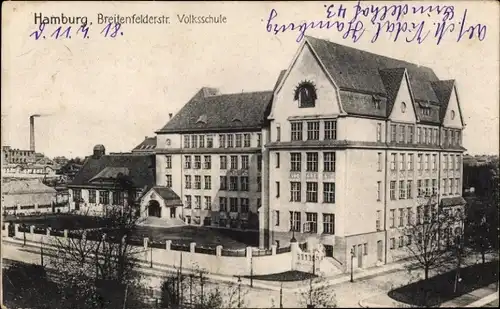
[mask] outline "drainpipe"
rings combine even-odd
[[[387,148],[389,144],[388,141],[388,137],[390,142],[390,136],[388,136],[389,129],[391,124],[389,119],[389,121],[386,121],[385,132],[385,142],[386,148],[384,153],[385,157],[384,176],[384,192],[383,196],[384,200],[384,232],[385,236],[384,253],[384,261],[386,265],[387,263],[388,247],[388,240],[387,223],[386,225],[387,217],[387,193],[388,167],[388,159],[389,149]]]

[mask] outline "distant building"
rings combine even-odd
[[[150,214],[159,217],[165,216],[165,218],[180,217],[180,213],[177,209],[182,205],[178,196],[174,192],[167,193],[170,189],[166,187],[156,186],[156,175],[155,156],[151,154],[137,153],[119,153],[106,155],[104,145],[96,145],[93,151],[93,155],[86,158],[82,167],[77,173],[74,178],[67,186],[69,190],[71,209],[79,212],[92,213],[97,215],[105,213],[107,207],[127,207],[130,201],[141,205],[140,212],[142,216],[146,217]],[[147,204],[142,202],[142,197],[149,192]],[[153,191],[158,194],[151,197]]]
[[[2,167],[2,177],[19,178],[50,178],[57,177],[55,167],[50,165],[30,164],[4,164]]]
[[[134,153],[154,153],[157,143],[157,137],[150,137],[146,136],[143,142],[142,142],[138,145],[131,151]]]
[[[35,151],[29,150],[14,149],[9,146],[2,146],[2,152],[4,163],[5,164],[28,164],[35,163],[36,161]]]
[[[30,180],[24,180],[2,181],[2,213],[18,214],[27,214],[39,212],[63,212],[68,210],[63,200],[59,200],[56,190],[43,184],[40,180],[34,179]]]

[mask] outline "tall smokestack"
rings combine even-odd
[[[35,137],[34,120],[35,115],[31,115],[33,116],[30,116],[30,149],[31,151],[35,151]]]

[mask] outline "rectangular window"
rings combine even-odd
[[[404,245],[404,238],[403,236],[399,236],[398,238],[399,242],[399,248],[402,248]]]
[[[428,172],[430,169],[430,156],[431,155],[427,154],[425,156],[425,168]]]
[[[395,249],[395,238],[390,238],[390,249]]]
[[[381,181],[377,181],[377,201],[380,201],[381,199]]]
[[[306,212],[306,220],[305,231],[303,232],[317,233],[317,213],[310,213]]]
[[[395,209],[391,209],[390,212],[389,216],[390,228],[394,228],[395,226]]]
[[[230,176],[229,179],[230,184],[229,189],[231,191],[238,191],[238,177],[236,176]]]
[[[460,188],[459,190],[460,186],[460,182],[459,178],[456,178],[455,181],[456,189],[455,193],[458,194],[460,194]]]
[[[201,176],[199,175],[195,175],[195,182],[194,180],[195,185],[195,189],[201,189]]]
[[[207,175],[205,175],[204,178],[204,186],[205,190],[211,190],[211,176]]]
[[[278,126],[276,128],[276,140],[278,143],[281,139],[281,128],[282,127]]]
[[[453,194],[453,179],[450,178],[449,181],[449,193],[452,194]]]
[[[251,135],[249,134],[244,134],[244,147],[250,147],[251,145]]]
[[[261,133],[257,133],[257,147],[261,147],[262,146],[261,141]]]
[[[395,153],[391,153],[391,162],[390,160],[391,167],[391,171],[395,171],[396,169],[396,155]]]
[[[380,151],[377,155],[377,170],[378,172],[382,171],[382,154]]]
[[[277,181],[275,182],[276,186],[276,197],[279,198],[280,196],[280,182]]]
[[[230,212],[238,212],[238,198],[235,198],[231,197],[230,199],[229,197],[230,208]]]
[[[209,155],[205,155],[204,158],[204,169],[210,170],[211,168],[211,156]]]
[[[185,206],[188,210],[189,209],[192,207],[192,197],[190,195],[186,195],[185,198]]]
[[[446,178],[442,180],[443,194],[443,195],[447,195],[448,191],[447,180]]]
[[[400,208],[399,211],[399,227],[403,227],[404,223],[404,208]]]
[[[432,194],[435,195],[437,194],[437,189],[438,191],[437,184],[437,179],[432,179]]]
[[[258,155],[257,158],[257,167],[258,171],[261,171],[262,169],[262,155]]]
[[[417,155],[418,157],[418,170],[421,171],[423,170],[423,154],[419,154]]]
[[[204,199],[204,209],[207,210],[211,210],[211,197],[209,196],[205,196]]]
[[[324,158],[324,172],[335,172],[336,154],[335,152],[325,152],[324,154],[323,152]]]
[[[301,171],[301,153],[290,153],[291,171]]]
[[[197,148],[198,144],[198,136],[196,135],[192,135],[191,138],[191,148]]]
[[[191,189],[192,185],[192,176],[190,175],[185,175],[185,188],[187,189]]]
[[[414,161],[414,155],[412,154],[408,154],[407,169],[409,171],[413,171]]]
[[[336,140],[337,138],[337,133],[336,135],[337,127],[337,122],[336,120],[333,120],[329,121],[325,121],[324,124],[324,139],[327,140]]]
[[[412,208],[410,207],[408,207],[406,211],[407,223],[409,225],[413,224],[412,223]]]
[[[276,153],[276,157],[275,155],[276,161],[276,168],[279,168],[280,166],[280,153]]]
[[[422,224],[422,218],[423,210],[422,206],[417,206],[417,213],[416,224]]]
[[[227,190],[227,176],[220,176],[220,190]]]
[[[96,190],[92,189],[90,190],[89,191],[89,203],[94,204],[96,203]]]
[[[219,210],[225,212],[227,212],[227,198],[225,197],[219,197]]]
[[[412,180],[408,180],[407,183],[407,199],[412,199],[413,197],[412,192],[413,186],[412,188],[412,183],[413,181]]]
[[[241,157],[241,161],[242,169],[244,170],[248,170],[249,168],[249,156],[247,155],[242,155]]]
[[[190,136],[188,135],[184,135],[184,148],[190,148]]]
[[[396,181],[391,181],[390,184],[390,199],[392,200],[396,200]]]
[[[171,188],[172,186],[172,175],[166,175],[166,181],[165,185],[167,188]]]
[[[208,136],[207,134],[207,148],[213,148],[213,135],[209,134]]]
[[[199,148],[205,148],[205,136],[203,135],[199,135]]]
[[[195,156],[194,157],[194,169],[201,169],[201,156],[197,155]]]
[[[331,183],[325,182],[323,184],[323,202],[326,203],[335,203],[335,183]],[[317,183],[312,183],[315,184]]]
[[[448,155],[443,155],[443,170],[446,171],[448,167]]]
[[[404,181],[405,180],[400,180],[399,183],[399,199],[405,199],[406,197],[406,187]]]
[[[422,129],[423,128],[419,127],[417,129],[417,140],[420,145],[422,142]]]
[[[377,210],[376,215],[376,230],[379,231],[381,230],[381,225],[382,225],[381,221],[382,217],[382,212],[379,210]]]
[[[113,205],[123,205],[123,196],[124,198],[123,192],[113,191],[112,193]]]
[[[235,134],[235,147],[237,148],[241,148],[242,146],[242,134]]]
[[[316,182],[307,182],[306,185],[306,202],[312,202],[316,203],[317,202],[318,188],[318,183]]]
[[[457,158],[456,170],[459,171],[460,171],[462,163],[461,162],[461,156],[459,155],[457,155],[456,160]]]
[[[391,142],[394,143],[396,142],[397,134],[396,128],[397,128],[395,124],[391,124]]]
[[[262,186],[261,177],[257,177],[257,192],[261,192],[262,190]]]
[[[462,144],[462,142],[461,131],[457,131],[457,142],[460,147]]]
[[[455,157],[454,155],[450,155],[449,158],[451,162],[451,170],[455,170],[455,164],[456,166]]]
[[[318,170],[318,153],[308,153],[310,152],[306,153],[306,171],[311,172],[317,172]]]
[[[333,214],[323,214],[323,233],[326,234],[335,234],[335,215]]]
[[[185,158],[185,169],[190,169],[191,167],[191,156],[187,155],[183,158]]]
[[[363,246],[363,255],[366,256],[368,255],[368,243],[364,243]]]
[[[197,209],[201,209],[201,196],[197,195],[193,197],[195,197],[195,203],[194,208]]]
[[[319,121],[313,121],[311,122],[307,122],[307,140],[319,140]]]
[[[109,191],[103,190],[105,191],[99,191],[99,203],[103,205],[108,205],[109,203]]]
[[[290,186],[291,190],[290,194],[291,196],[290,201],[293,202],[301,202],[301,183],[299,182],[290,182]]]
[[[414,137],[414,127],[412,126],[408,126],[408,143],[413,144],[414,142],[413,143]]]
[[[431,191],[430,180],[428,179],[423,180],[425,181],[425,196],[429,196],[431,195]]]
[[[238,156],[230,156],[230,169],[234,170],[237,169],[238,169]]]
[[[166,162],[165,160],[166,164],[166,169],[171,169],[172,167],[172,159],[171,155],[167,155],[165,156]]]
[[[275,226],[279,226],[280,224],[280,212],[277,210],[275,211],[274,212]]]
[[[227,134],[227,147],[229,148],[233,148],[234,146],[234,135],[232,134]]]
[[[406,140],[406,136],[405,127],[406,129],[405,125],[399,125],[399,141],[397,142],[404,143]]]
[[[405,156],[406,158],[405,154],[400,154],[400,171],[404,171],[406,166],[406,165]]]
[[[222,155],[220,157],[220,169],[223,170],[227,169],[227,157]]]
[[[432,156],[432,170],[436,171],[437,169],[437,156],[438,155],[434,154]]]
[[[293,231],[300,232],[301,228],[301,214],[300,212],[290,211],[290,230]]]
[[[382,125],[381,123],[377,123],[376,132],[376,138],[377,142],[381,142],[382,140]]]
[[[226,146],[226,135],[224,134],[219,134],[219,148],[225,148]]]
[[[248,213],[249,211],[249,199],[247,198],[241,198],[240,201],[240,212],[243,213]]]
[[[302,122],[292,122],[291,125],[291,140],[294,141],[302,141],[302,135],[303,127]]]

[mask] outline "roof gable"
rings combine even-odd
[[[405,72],[405,68],[397,68],[393,69],[384,69],[379,71],[380,76],[384,85],[387,95],[387,117],[391,114],[396,98],[401,86]]]

